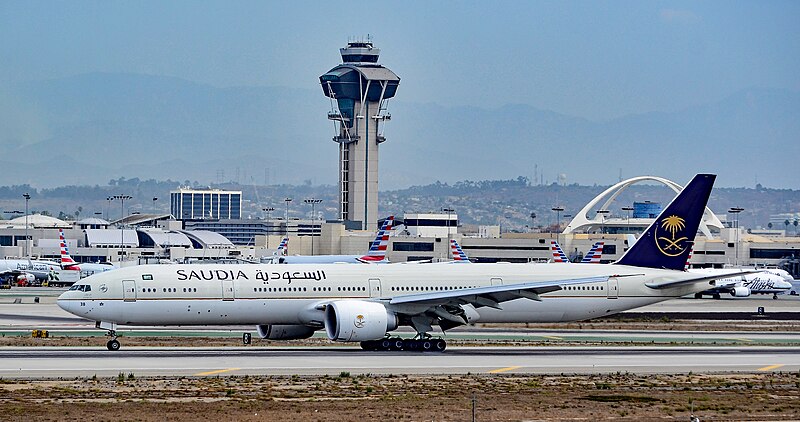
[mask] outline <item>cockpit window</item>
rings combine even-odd
[[[87,292],[91,291],[91,286],[89,285],[84,285],[74,284],[68,289],[71,291],[76,291],[74,290],[80,291]]]
[[[90,292],[91,290],[91,285],[85,285],[84,287],[86,288],[82,289],[85,292]]]
[[[76,290],[80,290],[78,289],[82,286],[80,285],[74,284],[68,289],[71,291]]]

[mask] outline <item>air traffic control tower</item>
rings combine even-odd
[[[374,47],[371,40],[350,42],[340,50],[343,62],[320,77],[320,81],[324,94],[331,99],[331,110],[327,117],[334,122],[335,135],[333,139],[339,146],[339,207],[340,217],[351,229],[374,229],[378,219],[377,211],[378,197],[378,147],[386,140],[383,134],[384,125],[391,117],[386,108],[389,99],[395,95],[400,79],[394,72],[378,64],[380,50]]]

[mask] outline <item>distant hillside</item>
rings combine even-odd
[[[307,90],[272,87],[217,88],[168,77],[131,74],[94,73],[0,89],[0,163],[6,170],[0,177],[0,185],[24,184],[47,187],[69,184],[94,184],[121,177],[194,180],[204,183],[231,181],[260,184],[291,183],[336,184],[337,152],[331,123],[325,118],[330,104],[311,80]],[[496,109],[418,104],[403,98],[402,82],[396,99],[388,105],[393,118],[386,128],[387,143],[381,145],[381,189],[396,189],[440,180],[450,182],[465,179],[510,179],[522,174],[534,180],[534,168],[542,170],[545,182],[555,181],[558,174],[565,173],[567,182],[612,184],[622,170],[624,177],[651,173],[683,182],[699,171],[719,173],[719,186],[754,186],[756,179],[766,186],[797,187],[797,158],[800,154],[800,93],[759,89],[740,92],[720,102],[677,112],[634,115],[598,123],[523,105],[509,105]]]
[[[454,208],[462,224],[500,225],[505,230],[526,230],[525,226],[546,227],[556,222],[556,213],[550,209],[556,205],[564,206],[564,222],[609,186],[593,185],[532,185],[528,179],[522,176],[508,180],[462,181],[450,184],[440,182],[397,190],[382,191],[379,196],[379,216],[421,212],[437,212],[443,207]],[[118,178],[103,185],[87,186],[63,186],[55,188],[41,189],[26,185],[0,186],[0,212],[24,209],[23,193],[31,193],[30,208],[32,212],[45,211],[56,216],[79,218],[98,215],[116,220],[121,214],[120,203],[105,200],[109,195],[126,194],[134,197],[126,202],[126,212],[169,213],[169,191],[180,185],[202,186],[195,181],[162,181]],[[284,198],[293,198],[289,208],[289,216],[308,218],[311,210],[301,199],[310,197],[319,198],[324,201],[316,208],[325,219],[337,218],[337,187],[330,185],[273,185],[267,186],[224,183],[212,187],[243,191],[243,218],[261,218],[266,216],[262,208],[273,207],[272,216],[283,216],[286,211]],[[742,227],[766,227],[770,214],[800,211],[800,190],[757,188],[747,188],[715,188],[710,199],[710,208],[722,216],[732,205],[746,208],[740,216]],[[667,204],[674,196],[672,191],[660,185],[636,184],[621,194],[610,209],[613,216],[625,216],[621,208],[637,201],[652,201]],[[10,218],[15,216],[3,213],[1,217]],[[531,219],[531,213],[536,213],[536,219]]]

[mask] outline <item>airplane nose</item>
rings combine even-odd
[[[64,292],[59,296],[57,300],[57,304],[60,308],[64,310],[64,311],[71,312],[70,306],[71,302],[66,298],[69,292]]]

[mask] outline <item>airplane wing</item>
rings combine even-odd
[[[447,291],[411,294],[393,297],[384,303],[398,312],[412,317],[412,325],[423,324],[429,326],[428,318],[435,318],[443,330],[469,323],[467,312],[463,305],[471,305],[476,308],[487,307],[502,309],[502,302],[523,298],[538,301],[543,300],[538,295],[559,290],[568,285],[576,285],[603,282],[607,281],[610,276],[592,277],[500,285]]]
[[[754,270],[739,270],[737,271],[733,271],[729,273],[709,275],[704,275],[698,274],[698,276],[690,279],[676,281],[658,282],[651,282],[645,283],[645,286],[652,289],[662,289],[674,287],[686,284],[692,284],[705,281],[708,281],[711,287],[726,287],[726,285],[720,286],[716,286],[711,283],[715,280],[759,272]]]

